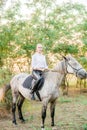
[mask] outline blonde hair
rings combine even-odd
[[[36,49],[36,51],[39,46],[42,47],[43,47],[42,44],[38,43],[40,44],[37,44]]]

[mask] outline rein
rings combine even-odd
[[[43,72],[51,72],[49,71],[54,72],[64,74],[62,71],[54,70],[53,70],[49,69],[51,70],[46,70]]]
[[[58,73],[62,74],[66,74],[65,73],[64,71],[66,70],[62,71],[54,69],[49,69],[51,70],[46,70],[43,72],[49,72],[49,71]],[[64,68],[62,63],[62,70]]]
[[[84,68],[81,68],[77,69],[73,67],[69,62],[68,64],[72,69],[76,70],[76,75],[77,77],[77,73],[80,72],[78,71]]]
[[[43,72],[50,72],[48,71],[59,73],[63,74],[66,73],[66,72],[63,71],[64,72],[54,69],[56,70],[51,69],[53,70],[46,70]],[[80,68],[78,69],[74,68],[71,64],[67,62],[70,67],[76,71],[76,77],[77,75],[79,71],[80,70],[84,68]],[[62,67],[63,69],[63,65],[62,63]],[[67,70],[67,72],[67,74],[68,72]],[[67,65],[66,64],[66,66],[67,66]]]
[[[53,70],[49,69],[51,70],[46,70],[43,72],[51,72],[49,71],[54,72],[60,72],[62,71],[55,70],[51,69]]]
[[[64,72],[56,70],[51,70],[51,72],[55,72],[59,73],[64,74]]]

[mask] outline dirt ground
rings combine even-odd
[[[58,100],[57,101],[55,115],[55,121],[56,127],[55,125],[55,130],[87,130],[87,94],[78,94],[80,95],[68,96],[60,96]],[[0,130],[41,130],[40,126],[41,124],[41,110],[42,104],[39,102],[34,101],[30,102],[26,100],[23,106],[23,114],[26,121],[25,123],[21,123],[18,118],[18,113],[16,112],[18,126],[17,124],[16,126],[12,124],[12,120],[11,111],[7,112],[6,110],[2,109],[0,109]],[[50,115],[49,106],[51,105],[48,105],[47,115],[45,123],[46,129],[44,130],[53,130],[53,129],[50,125]]]

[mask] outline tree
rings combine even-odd
[[[7,24],[4,26],[3,24],[0,30],[3,34],[0,34],[1,39],[0,40],[2,44],[3,42],[3,49],[6,53],[7,54],[3,53],[6,57],[4,59],[11,58],[20,58],[20,56],[22,56],[26,57],[30,67],[30,60],[31,56],[35,49],[35,47],[37,43],[41,43],[44,45],[45,53],[50,54],[48,53],[54,54],[58,54],[63,53],[61,54],[65,55],[69,53],[76,55],[74,56],[79,56],[79,52],[81,55],[81,49],[79,45],[81,43],[82,45],[82,34],[85,34],[85,30],[83,26],[83,25],[86,26],[83,21],[86,19],[86,10],[84,6],[78,4],[74,4],[68,3],[64,5],[58,6],[56,2],[57,1],[51,1],[47,0],[43,1],[33,0],[35,1],[28,1],[26,4],[29,10],[33,8],[33,12],[29,18],[25,19],[23,19],[23,17],[20,13],[20,11],[21,1],[15,2],[6,12],[3,17],[3,18],[7,20]],[[5,50],[4,46],[7,47]],[[2,59],[4,58],[1,56]],[[79,23],[82,22],[82,24]],[[14,49],[15,53],[13,51]],[[2,46],[1,49],[2,51]]]

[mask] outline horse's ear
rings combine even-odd
[[[61,54],[61,55],[63,59],[68,60],[67,57]]]
[[[67,59],[65,58],[67,57],[63,56],[64,59]]]
[[[62,57],[66,60],[68,59],[64,56]]]

